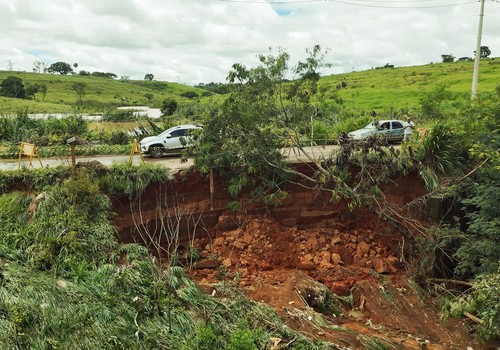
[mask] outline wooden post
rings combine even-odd
[[[71,144],[71,155],[72,165],[73,171],[76,167],[76,153],[75,144],[73,141]]]

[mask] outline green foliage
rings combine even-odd
[[[57,143],[64,143],[67,138],[71,136],[84,136],[88,131],[88,123],[82,117],[74,115],[70,115],[64,118],[49,117],[46,119],[35,119],[28,116],[27,111],[22,111],[13,116],[4,116],[0,117],[0,138],[4,140],[16,143],[21,142],[25,142],[34,143],[38,145],[45,145]]]
[[[220,83],[211,82],[206,84],[202,83],[195,85],[195,87],[206,90],[212,93],[221,94],[225,94],[230,93],[226,84]]]
[[[443,118],[446,114],[445,107],[445,101],[450,100],[452,94],[447,90],[448,86],[446,85],[439,85],[420,99],[420,108],[423,116],[431,120],[439,120]]]
[[[126,163],[121,164],[113,164],[105,176],[99,178],[100,185],[103,191],[110,194],[124,194],[130,197],[140,194],[150,185],[155,182],[164,183],[170,179],[170,172],[162,166],[152,163],[143,163],[139,165],[134,165]]]
[[[451,93],[470,96],[470,77],[474,62],[460,62],[458,63],[444,63],[407,67],[397,67],[393,69],[373,69],[365,71],[331,75],[318,79],[318,95],[335,110],[340,106],[350,114],[361,115],[374,109],[378,111],[392,108],[418,110],[419,101],[433,85],[448,84]],[[189,100],[180,96],[185,91],[195,91],[200,97],[201,103],[210,105],[219,104],[223,101],[228,88],[225,84],[222,91],[214,91],[217,95],[203,98],[205,89],[168,82],[137,80],[124,81],[86,75],[58,75],[23,72],[0,71],[0,81],[14,75],[33,84],[45,84],[47,88],[46,96],[42,101],[8,98],[0,98],[1,112],[13,113],[20,109],[28,109],[33,112],[56,113],[54,112],[70,113],[74,108],[74,95],[71,85],[75,82],[87,83],[86,100],[80,108],[91,113],[102,112],[105,107],[122,105],[121,97],[127,97],[129,105],[149,103],[143,94],[155,92],[155,99],[153,103],[160,107],[161,101],[167,98],[178,98],[180,105]],[[481,59],[482,70],[478,93],[494,92],[500,74],[500,65],[495,64],[499,59]],[[338,88],[339,81],[347,83],[346,87]]]
[[[313,123],[313,138],[314,142],[318,145],[323,145],[332,144],[333,137],[331,133],[329,125],[325,122],[319,120],[315,120]]]
[[[461,201],[464,206],[466,218],[468,222],[467,228],[465,233],[458,236],[460,240],[460,246],[454,255],[458,262],[455,271],[458,275],[463,276],[474,275],[480,273],[493,273],[498,269],[500,261],[500,191],[497,190],[500,186],[500,172],[492,166],[487,166],[482,173],[481,182],[474,184],[469,187],[469,195]]]
[[[305,126],[313,115],[317,115],[317,108],[313,105],[319,76],[318,69],[324,66],[320,46],[315,46],[309,53],[310,57],[304,62],[299,62],[294,71],[299,77],[296,83],[286,87],[285,78],[288,73],[289,54],[283,50],[278,50],[277,54],[259,55],[260,66],[250,69],[238,64],[234,65],[228,76],[232,92],[218,111],[208,111],[199,144],[192,148],[191,154],[195,159],[195,164],[202,172],[207,173],[213,168],[228,177],[228,191],[233,198],[248,188],[252,188],[252,195],[264,198],[275,191],[280,183],[287,178],[287,167],[279,150],[290,135],[298,135],[292,126],[309,130],[310,126]],[[320,121],[317,125],[322,137],[326,137],[327,129]]]
[[[108,220],[109,211],[111,203],[107,197],[101,194],[99,188],[86,173],[80,173],[78,178],[72,178],[46,191],[38,207],[31,223],[27,228],[28,235],[33,241],[27,244],[28,259],[38,268],[47,269],[55,268],[73,272],[81,263],[96,266],[106,261],[116,244],[113,228]]]
[[[189,350],[193,349],[200,350],[204,350],[223,349],[224,345],[224,340],[220,334],[216,334],[215,330],[210,326],[198,326],[196,330],[194,337],[185,347],[185,350]]]
[[[0,94],[7,97],[18,98],[26,98],[26,92],[23,83],[22,79],[14,76],[8,76],[0,85]]]
[[[455,132],[446,124],[438,122],[431,129],[421,142],[418,143],[415,150],[416,156],[421,163],[421,174],[426,183],[427,188],[431,190],[437,187],[438,183],[438,175],[458,175],[462,173],[464,169],[463,165],[467,157],[467,146],[463,137]]]
[[[65,62],[55,62],[48,67],[47,72],[50,73],[58,73],[62,75],[66,75],[74,71],[73,70],[71,66],[71,65]]]
[[[22,253],[20,249],[21,248],[24,237],[23,229],[28,221],[30,216],[28,211],[28,207],[33,198],[25,193],[19,192],[15,192],[8,194],[0,195],[0,222],[2,222],[2,234],[0,242],[0,256],[4,256],[12,258],[18,258]]]
[[[5,264],[4,260],[0,258],[3,282],[0,286],[0,327],[3,335],[0,339],[0,348],[62,348],[67,349],[84,347],[88,349],[119,348],[127,349],[137,347],[138,340],[145,349],[178,348],[194,330],[194,323],[184,310],[172,303],[168,292],[161,288],[161,279],[157,274],[158,270],[144,252],[139,259],[126,259],[127,264],[122,266],[104,265],[96,269],[85,269],[77,280],[66,279],[54,277],[54,273],[39,272],[35,273],[24,266],[16,263]]]
[[[460,131],[466,138],[467,142],[475,146],[471,153],[475,157],[479,159],[486,157],[493,159],[496,158],[487,150],[494,151],[500,149],[500,96],[493,93],[480,94],[473,100],[467,100],[459,106],[459,114],[449,122],[455,121],[454,128]]]
[[[250,330],[246,324],[243,322],[238,325],[238,326],[232,333],[229,339],[228,344],[223,348],[226,350],[255,350],[259,348],[255,344],[255,339],[258,334],[258,330]]]
[[[188,91],[181,93],[180,96],[190,99],[194,99],[199,97],[197,93],[194,91]]]
[[[367,125],[372,119],[368,116],[349,116],[341,117],[340,115],[331,123],[333,124],[332,129],[332,139],[337,139],[340,134],[344,132],[347,133],[351,131],[359,129]]]
[[[443,64],[444,63],[448,63],[453,62],[455,61],[455,57],[453,55],[449,54],[443,54],[442,56],[441,54]]]
[[[75,108],[88,114],[102,113],[107,109],[123,105],[152,105],[159,108],[162,100],[168,98],[177,98],[180,104],[191,100],[180,96],[183,92],[194,91],[200,95],[206,91],[181,84],[142,80],[134,81],[126,81],[110,79],[108,75],[114,73],[104,73],[100,76],[92,75],[87,71],[88,75],[80,75],[84,71],[80,71],[78,75],[59,75],[23,72],[16,72],[0,71],[0,82],[13,75],[34,86],[45,86],[45,90],[39,90],[37,94],[43,99],[27,99],[9,98],[0,96],[0,113],[15,113],[19,110],[27,109],[32,113],[73,113]],[[75,93],[71,86],[76,83],[86,84],[85,99],[82,104],[75,105]],[[154,93],[154,98],[151,102],[144,94]]]
[[[7,193],[16,190],[31,192],[40,192],[44,190],[48,187],[62,181],[70,176],[70,168],[63,166],[58,167],[30,169],[23,168],[18,170],[8,171],[0,171],[0,193]]]
[[[126,154],[130,152],[130,146],[132,142],[133,137],[127,132],[123,130],[96,129],[89,132],[89,137],[95,142],[101,143],[90,147],[81,145],[77,151],[78,152],[84,152],[83,148],[87,149],[90,148],[95,148],[96,152],[101,155],[106,154]],[[111,145],[127,145],[127,147],[111,147]]]
[[[166,99],[163,101],[160,109],[163,116],[170,116],[173,114],[174,114],[178,107],[178,104],[176,100],[172,98],[168,98],[170,99]]]
[[[147,119],[147,117],[142,117],[136,114],[134,110],[120,110],[110,109],[112,110],[107,110],[102,116],[101,121],[106,122],[133,122],[141,120]]]
[[[497,341],[500,340],[500,269],[495,272],[490,274],[483,274],[478,276],[473,283],[473,287],[468,292],[453,299],[447,304],[443,311],[445,317],[453,317],[458,318],[462,317],[465,312],[477,316],[482,322],[474,325],[480,339],[485,342]]]
[[[76,98],[77,96],[77,101],[80,105],[83,103],[83,99],[85,95],[86,89],[86,84],[81,82],[77,82],[72,85],[72,88],[75,92]]]
[[[481,46],[480,49],[480,58],[487,58],[491,53],[491,51],[488,46]],[[474,53],[475,55],[475,51],[474,49]]]

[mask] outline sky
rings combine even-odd
[[[259,64],[257,55],[275,53],[281,48],[290,54],[290,68],[307,57],[306,49],[319,45],[326,54],[325,61],[333,66],[321,71],[322,76],[371,69],[389,64],[399,67],[421,65],[442,61],[441,55],[452,55],[457,58],[474,56],[479,26],[480,1],[472,0],[287,0],[280,1],[261,0],[0,0],[0,70],[33,71],[34,63],[42,61],[48,66],[59,61],[78,65],[76,70],[107,72],[132,79],[143,79],[146,74],[153,74],[155,80],[175,82],[192,85],[200,83],[225,82],[232,65],[238,62],[251,69]],[[481,45],[491,49],[491,57],[500,57],[500,1],[485,0]]]

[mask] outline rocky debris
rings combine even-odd
[[[279,224],[284,220],[271,217],[248,217],[244,219],[227,215],[219,218],[215,237],[210,242],[202,239],[196,244],[202,247],[201,257],[216,257],[216,261],[207,262],[205,258],[198,262],[197,270],[216,269],[221,265],[233,273],[237,272],[244,285],[246,279],[251,280],[261,272],[276,269],[297,269],[305,272],[327,286],[336,293],[346,296],[353,284],[353,273],[358,276],[369,276],[371,270],[381,274],[396,274],[398,270],[398,236],[381,235],[373,228],[361,225],[356,228],[342,227],[331,222],[328,226],[334,226],[335,228],[325,227],[301,229]]]
[[[179,200],[183,205],[197,208],[205,230],[198,233],[193,245],[200,253],[201,260],[188,272],[208,294],[213,293],[215,284],[220,281],[241,287],[251,299],[272,306],[288,326],[304,334],[351,349],[366,349],[361,340],[376,339],[387,341],[396,348],[415,349],[424,348],[415,339],[429,340],[426,348],[435,350],[464,349],[471,344],[476,350],[480,349],[463,330],[463,325],[449,319],[446,326],[440,322],[436,306],[431,298],[422,298],[408,282],[409,277],[400,264],[402,234],[367,208],[348,209],[346,203],[331,203],[329,194],[306,191],[302,188],[290,188],[289,196],[276,208],[264,207],[254,203],[247,203],[244,215],[227,211],[227,205],[232,199],[227,196],[223,179],[215,177],[216,189],[213,208],[207,196],[209,181],[192,172],[188,173],[167,187],[166,195]],[[381,190],[391,204],[401,207],[426,192],[417,173],[397,179]],[[305,304],[303,295],[317,284],[336,294],[340,300],[348,301],[339,314],[322,314],[321,323],[315,323],[315,310]],[[156,213],[158,187],[151,186],[143,196],[143,207]],[[121,216],[115,220],[123,231],[129,227],[122,215],[130,210],[128,202],[114,201],[114,207]],[[269,348],[286,348],[283,340],[273,339],[267,344]],[[192,244],[185,239],[182,244]]]

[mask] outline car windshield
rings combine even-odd
[[[363,128],[365,129],[375,129],[375,125],[374,127],[373,122],[370,123]]]
[[[174,129],[169,129],[165,131],[158,135],[159,136],[164,136],[171,133],[173,130],[176,130]]]

